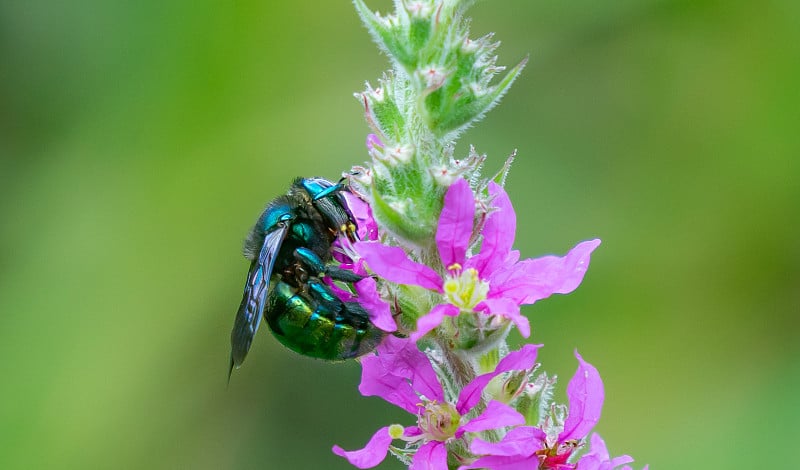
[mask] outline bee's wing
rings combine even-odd
[[[231,335],[231,359],[230,370],[241,365],[247,354],[260,324],[269,288],[270,279],[276,258],[283,242],[288,232],[288,224],[281,224],[278,228],[266,234],[262,247],[257,258],[253,260],[248,274],[242,301],[237,312]]]

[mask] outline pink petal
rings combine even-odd
[[[591,446],[589,451],[581,459],[578,464],[578,468],[582,470],[585,468],[592,468],[595,459],[598,463],[598,468],[609,470],[625,465],[634,461],[632,457],[624,455],[611,459],[604,440],[597,433],[593,433],[590,439]],[[581,462],[586,459],[587,463],[581,468]],[[627,465],[625,468],[631,469]]]
[[[508,195],[502,187],[491,181],[488,187],[490,196],[493,196],[492,203],[494,211],[490,213],[481,233],[483,237],[480,254],[470,259],[466,266],[476,268],[481,274],[490,273],[499,266],[503,264],[514,243],[516,227],[516,215]]]
[[[610,458],[605,443],[596,432],[591,436],[591,445],[589,451],[583,455],[581,457],[577,464],[576,470],[609,470],[609,460]]]
[[[400,284],[417,285],[433,291],[441,292],[442,279],[432,268],[411,260],[402,248],[383,245],[377,242],[358,242],[354,244],[355,249],[374,273],[388,281]]]
[[[378,148],[383,148],[384,145],[378,136],[372,133],[369,133],[366,139],[366,146],[368,150],[372,150],[377,147]]]
[[[397,330],[396,324],[391,312],[389,304],[382,300],[377,290],[375,278],[367,277],[355,284],[355,288],[358,295],[358,303],[368,312],[370,321],[377,327],[386,332],[393,332]]]
[[[527,339],[530,335],[530,324],[528,319],[520,313],[520,307],[514,300],[506,298],[488,298],[475,307],[476,311],[484,312],[502,316],[507,318],[514,322],[522,336]]]
[[[573,291],[581,282],[589,265],[591,252],[601,243],[599,239],[589,240],[576,245],[565,257],[547,256],[535,259],[524,260],[520,263],[527,274],[527,280],[529,293],[522,303],[531,304],[538,300],[546,298],[555,293],[566,294]]]
[[[328,276],[324,277],[324,281],[329,288],[335,293],[338,298],[344,302],[352,302],[355,298],[352,293],[337,286]]]
[[[511,250],[507,255],[504,261],[504,264],[511,265],[512,265],[518,262],[520,257],[520,252],[517,250]]]
[[[447,449],[443,442],[436,441],[429,441],[421,446],[413,457],[409,470],[448,470],[447,461]]]
[[[339,193],[344,197],[351,212],[356,222],[357,228],[357,235],[360,240],[376,240],[378,235],[378,228],[377,223],[374,218],[369,204],[364,201],[359,197],[348,191],[343,191]]]
[[[522,457],[516,456],[486,456],[479,459],[469,465],[459,467],[459,470],[478,469],[505,470],[533,470],[539,468],[539,461],[537,456]]]
[[[419,350],[415,342],[409,339],[404,339],[388,336],[378,348],[378,358],[385,374],[389,374],[398,377],[408,384],[409,380],[415,395],[423,395],[430,400],[444,401],[444,392],[435,372],[427,356]],[[419,403],[418,397],[415,403]]]
[[[372,355],[361,358],[362,374],[359,391],[363,396],[378,396],[416,416],[418,410],[419,398],[408,381],[403,377],[393,374],[385,369],[377,356]]]
[[[382,462],[385,458],[392,440],[387,427],[383,427],[378,430],[363,449],[354,451],[346,451],[337,445],[334,446],[332,450],[335,454],[345,458],[353,465],[358,468],[363,469],[375,467]]]
[[[631,463],[635,460],[633,458],[627,455],[624,455],[611,459],[609,467],[613,469],[629,463]]]
[[[394,336],[390,336],[378,346],[377,351],[380,359],[388,361],[392,356],[400,354],[408,347],[409,340]]]
[[[477,432],[524,424],[525,420],[524,416],[508,405],[492,399],[488,404],[485,410],[478,416],[474,418],[464,425],[460,426],[455,437],[459,437],[466,432]]]
[[[475,205],[473,193],[467,181],[460,177],[448,189],[444,198],[444,205],[439,219],[437,231],[435,238],[443,266],[446,268],[455,263],[464,264],[466,253],[472,233],[474,221]]]
[[[527,426],[522,426],[510,430],[503,438],[500,442],[494,443],[485,441],[478,438],[474,438],[470,446],[471,453],[478,455],[515,456],[530,456],[540,449],[544,448],[546,438],[546,434],[539,428]]]
[[[404,437],[414,437],[418,436],[422,434],[422,432],[420,428],[416,426],[410,426],[404,428],[404,432],[403,433]]]
[[[603,469],[603,461],[596,455],[595,455],[590,451],[589,453],[582,455],[578,462],[577,461],[576,470],[608,470],[607,468]]]
[[[497,267],[486,279],[490,284],[489,297],[502,297],[514,300],[515,303],[519,305],[524,304],[530,295],[540,292],[542,283],[539,277],[529,274],[533,260],[527,259],[522,262],[514,264],[509,262]]]
[[[454,306],[451,304],[439,304],[434,306],[429,313],[424,315],[417,320],[417,330],[410,335],[410,339],[413,341],[417,341],[429,332],[439,326],[443,320],[445,316],[457,316],[460,312],[459,308]]]
[[[576,350],[575,355],[579,362],[579,368],[568,384],[567,392],[569,401],[569,414],[564,424],[564,428],[557,438],[558,442],[563,442],[572,439],[584,439],[599,420],[604,399],[604,387],[597,369],[583,360]]]
[[[493,372],[478,376],[463,388],[459,396],[456,406],[458,412],[462,415],[466,414],[470,410],[480,401],[482,392],[486,385],[496,376],[504,372],[512,370],[524,370],[532,368],[536,360],[537,351],[542,345],[525,344],[520,350],[511,352],[500,361]]]

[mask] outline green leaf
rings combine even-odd
[[[432,128],[438,135],[450,138],[481,118],[496,105],[505,94],[518,76],[526,64],[528,59],[526,58],[507,73],[504,78],[487,93],[481,96],[474,98],[462,97],[462,102],[455,106],[455,112],[449,115],[442,115]]]
[[[382,196],[379,192],[373,190],[373,215],[379,223],[400,239],[410,242],[414,245],[419,246],[429,246],[433,237],[434,230],[432,225],[420,220],[410,220],[401,213],[394,209]]]

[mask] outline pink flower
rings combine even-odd
[[[372,213],[371,207],[359,197],[354,194],[344,190],[341,194],[345,199],[358,227],[358,231],[357,235],[360,240],[378,240],[378,227]]]
[[[370,277],[366,277],[353,285],[358,296],[353,295],[348,291],[340,288],[329,278],[324,279],[328,285],[343,302],[358,302],[368,312],[370,321],[381,330],[394,333],[397,329],[389,304],[382,300],[378,292],[376,281]],[[369,205],[358,197],[347,191],[341,192],[357,224],[357,235],[359,239],[376,240],[378,236],[378,229]],[[368,276],[363,266],[363,262],[355,251],[347,238],[339,236],[333,245],[332,254],[335,259],[340,262],[338,268],[350,270],[363,276]]]
[[[604,390],[602,381],[596,368],[584,361],[576,351],[579,367],[568,386],[569,413],[560,432],[555,436],[550,436],[542,429],[535,427],[521,427],[510,430],[501,441],[496,443],[487,442],[477,438],[473,440],[470,450],[477,455],[484,455],[468,466],[460,467],[460,470],[483,468],[498,470],[529,469],[576,470],[576,465],[568,463],[569,458],[599,420],[604,399]],[[598,470],[602,467],[586,467],[586,470]]]
[[[519,252],[511,249],[514,241],[516,226],[516,216],[507,193],[498,185],[489,182],[488,190],[494,205],[481,232],[483,239],[480,254],[467,256],[474,225],[475,211],[475,199],[467,181],[459,178],[449,188],[446,194],[435,238],[442,265],[446,270],[444,277],[430,267],[412,260],[401,248],[388,246],[375,242],[358,242],[354,247],[375,274],[390,282],[420,286],[442,294],[442,302],[418,319],[416,332],[411,335],[412,340],[417,340],[438,326],[446,316],[456,316],[463,312],[478,312],[490,315],[500,315],[514,322],[524,337],[530,334],[530,323],[520,312],[520,305],[533,303],[556,293],[565,294],[571,292],[580,284],[588,267],[591,253],[601,242],[597,239],[579,243],[564,257],[549,256],[519,261]]]
[[[368,240],[373,241],[378,239],[378,226],[373,216],[371,206],[356,195],[348,191],[343,191],[339,194],[343,196],[352,215],[357,227],[356,233],[358,240]],[[363,263],[350,242],[346,237],[338,237],[332,245],[332,254],[334,259],[341,263],[339,267],[350,270],[366,276],[366,272],[363,268]]]
[[[524,417],[509,406],[497,401],[490,401],[481,414],[471,419],[464,418],[481,400],[481,393],[491,379],[500,374],[512,370],[525,370],[533,367],[539,345],[526,345],[518,351],[512,352],[500,361],[493,372],[478,376],[463,388],[455,403],[450,403],[446,398],[443,389],[427,356],[419,350],[414,342],[390,336],[378,347],[377,354],[362,359],[362,378],[359,389],[363,396],[377,395],[417,417],[417,426],[405,427],[398,425],[387,426],[378,430],[363,449],[349,452],[338,446],[333,447],[334,453],[347,459],[350,463],[359,468],[371,468],[383,461],[393,440],[398,439],[418,447],[413,457],[410,469],[448,470],[446,442],[461,438],[466,432],[476,432],[524,424]]]
[[[611,459],[609,453],[603,440],[596,432],[591,437],[590,450],[580,458],[577,464],[576,470],[612,470],[618,468],[621,470],[631,470],[631,466],[625,465],[634,461],[629,455],[624,455]],[[646,464],[643,470],[648,470],[649,466]]]

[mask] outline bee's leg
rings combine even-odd
[[[366,277],[358,274],[346,269],[339,268],[334,266],[328,266],[324,272],[324,274],[335,280],[350,283],[354,283],[360,281]]]
[[[301,263],[306,266],[308,271],[314,275],[316,275],[326,272],[326,267],[324,262],[313,250],[303,247],[299,247],[294,250],[294,257]]]
[[[308,294],[315,302],[325,307],[324,311],[332,316],[335,321],[360,328],[365,328],[370,325],[369,314],[358,302],[344,302],[332,291],[328,285],[316,279],[311,279],[308,283],[309,290]]]
[[[308,289],[308,295],[317,303],[325,307],[323,310],[331,314],[335,317],[340,317],[344,309],[344,304],[328,286],[319,280],[313,278],[307,283]]]
[[[367,311],[361,305],[356,302],[344,302],[343,317],[344,321],[354,326],[363,328],[370,324],[369,315]]]
[[[294,257],[304,265],[308,267],[308,271],[319,277],[326,275],[337,281],[352,283],[359,281],[365,277],[351,271],[333,266],[326,265],[320,257],[316,253],[309,249],[304,247],[300,247],[294,250]]]

